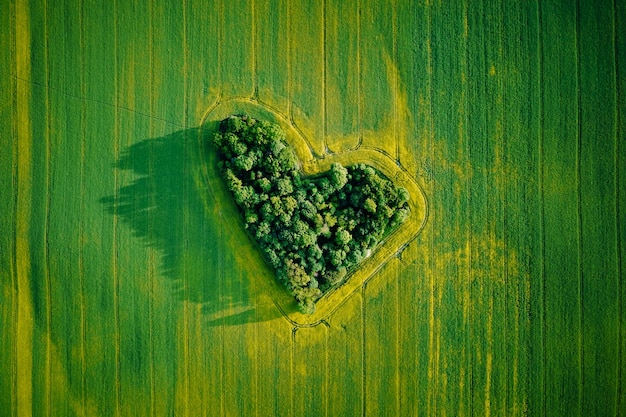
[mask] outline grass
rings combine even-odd
[[[625,10],[622,2],[597,1],[563,4],[544,1],[370,2],[267,0],[224,2],[121,2],[15,0],[0,10],[0,185],[0,276],[0,408],[6,415],[438,415],[621,415],[626,403],[624,318],[626,290],[623,280],[624,170]],[[357,152],[386,161],[423,191],[427,222],[412,224],[411,243],[357,283],[334,307],[309,323],[282,312],[280,287],[267,286],[269,272],[232,215],[219,189],[209,187],[200,139],[215,107],[232,102],[258,103],[305,140],[299,147],[321,165]]]

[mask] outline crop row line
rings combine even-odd
[[[618,110],[619,106],[623,99],[619,75],[621,70],[618,43],[619,24],[618,17],[617,0],[613,0],[613,50],[615,66],[613,75],[615,84],[615,103],[614,122],[616,127],[615,136],[614,154],[615,174],[614,180],[615,186],[615,206],[616,254],[618,281],[618,321],[619,325],[618,342],[617,378],[616,397],[616,410],[621,410],[623,406],[621,403],[622,381],[623,374],[622,369],[624,339],[623,308],[623,291],[621,250],[622,246],[622,235],[620,211],[620,140],[621,136],[624,132],[621,131],[621,116]]]

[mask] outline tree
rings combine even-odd
[[[347,271],[345,267],[341,267],[337,269],[329,272],[325,275],[325,277],[326,281],[331,285],[335,285],[342,281],[345,277],[347,273]]]
[[[391,220],[391,227],[394,227],[402,223],[409,217],[410,211],[406,208],[401,208],[396,211]]]
[[[296,169],[297,165],[297,159],[294,153],[291,148],[283,148],[278,154],[278,160],[280,165],[280,171],[283,172],[290,171]]]
[[[371,213],[376,213],[377,205],[372,198],[367,198],[364,202],[364,209]]]
[[[336,267],[340,267],[343,263],[346,257],[346,253],[344,250],[340,249],[331,249],[329,252],[329,257],[330,263]]]
[[[301,312],[305,314],[313,314],[315,311],[315,302],[321,297],[322,293],[319,288],[305,287],[300,287],[293,290],[295,297],[298,302],[298,306]]]
[[[354,248],[348,253],[346,261],[350,263],[349,264],[353,265],[357,265],[362,261],[364,257],[362,252],[359,248]]]
[[[223,120],[221,124],[224,129],[231,132],[240,132],[245,126],[240,116],[238,116],[233,115]]]
[[[318,188],[321,195],[325,198],[329,197],[334,190],[335,190],[332,185],[330,180],[326,178],[321,178],[318,183]]]
[[[255,194],[253,189],[249,186],[243,186],[237,188],[233,190],[233,194],[237,203],[247,208],[252,207]]]
[[[264,193],[268,193],[270,191],[272,184],[270,180],[264,177],[262,177],[257,180],[257,185]]]
[[[270,201],[265,202],[261,207],[259,212],[260,212],[262,218],[267,220],[270,221],[274,219],[275,217],[273,204],[271,202],[271,198]]]
[[[246,223],[249,224],[253,224],[257,223],[258,219],[258,214],[255,212],[251,210],[246,210],[246,217],[245,215]]]
[[[269,145],[269,149],[271,153],[277,156],[281,153],[282,150],[286,148],[286,144],[281,139],[275,138],[270,141]]]
[[[296,234],[301,235],[307,232],[309,228],[307,224],[304,221],[300,220],[296,220],[293,225],[293,229]]]
[[[266,221],[262,221],[264,222],[259,223],[256,233],[257,238],[261,238],[269,234],[271,230],[269,223]]]
[[[348,181],[348,173],[347,169],[338,163],[332,163],[330,173],[331,183],[336,190],[340,190],[345,186]]]
[[[310,220],[314,220],[316,217],[318,212],[316,207],[309,201],[304,200],[300,204],[300,213],[306,218]]]
[[[287,197],[282,198],[282,204],[285,211],[291,214],[297,209],[298,205],[297,201],[295,198],[291,196],[287,196]]]
[[[234,158],[234,163],[236,167],[243,171],[249,171],[254,167],[255,163],[256,162],[254,157],[248,154],[239,154],[238,156]],[[244,146],[246,145],[241,144]]]
[[[283,177],[284,178],[279,178],[276,182],[276,187],[279,195],[283,196],[286,195],[291,194],[293,191],[293,186],[291,181],[289,178]]]
[[[264,250],[266,257],[271,265],[275,268],[277,269],[280,267],[281,261],[280,257],[277,255],[275,250],[271,248],[265,248]]]
[[[277,234],[283,243],[284,241],[285,245],[287,245],[291,246],[295,243],[296,237],[296,235],[291,228],[285,227],[280,230],[281,231]]]
[[[345,246],[352,238],[351,234],[346,230],[344,229],[338,229],[336,233],[335,239],[337,244],[340,246]]]
[[[303,287],[307,285],[310,282],[311,278],[306,272],[304,268],[299,264],[288,258],[285,262],[285,272],[289,285],[294,288]]]
[[[313,230],[309,229],[306,232],[301,235],[301,238],[299,242],[300,246],[304,247],[308,247],[316,243],[317,241],[317,236],[316,234]]]
[[[318,244],[314,244],[314,245],[309,246],[308,251],[309,258],[307,258],[311,261],[314,261],[319,260],[322,256],[323,253],[321,249]]]

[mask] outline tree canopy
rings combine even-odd
[[[304,177],[300,171],[297,158],[292,148],[285,142],[285,134],[279,126],[265,121],[259,121],[245,115],[233,115],[221,121],[219,131],[214,135],[213,142],[220,155],[219,167],[222,175],[241,211],[245,226],[258,244],[266,260],[277,272],[277,278],[291,291],[303,313],[314,313],[316,301],[331,288],[341,284],[352,270],[373,252],[389,233],[406,219],[409,214],[408,201],[410,197],[406,189],[397,186],[370,165],[358,164],[346,167],[334,162],[329,171],[312,177]]]

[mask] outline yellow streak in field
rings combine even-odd
[[[52,379],[50,385],[52,399],[56,399],[58,404],[62,404],[67,400],[75,416],[82,417],[93,417],[97,416],[97,408],[93,401],[87,402],[84,409],[81,399],[73,395],[68,381],[67,372],[62,363],[58,349],[54,343],[50,334],[46,334],[41,336],[37,343],[51,347],[50,356],[51,375]]]
[[[491,389],[492,385],[493,363],[493,314],[494,301],[492,296],[489,301],[489,305],[487,325],[487,342],[488,350],[486,354],[486,371],[485,369],[486,380],[484,389],[485,397],[485,416],[491,416]]]
[[[385,50],[382,54],[385,66],[385,75],[384,79],[391,90],[390,95],[394,98],[390,101],[380,101],[380,107],[378,129],[363,129],[356,131],[328,134],[326,140],[331,153],[338,154],[357,149],[361,145],[359,139],[361,137],[365,146],[383,150],[393,158],[399,159],[405,168],[410,170],[414,169],[414,153],[409,145],[417,139],[412,134],[415,130],[415,126],[409,105],[407,91],[403,86],[398,68],[391,55]],[[326,84],[330,95],[340,95],[340,87],[335,83],[330,82]]]
[[[30,25],[29,18],[28,1],[22,0],[15,5],[15,19],[16,23],[15,32],[16,46],[15,50],[16,56],[17,74],[19,78],[29,80],[31,68],[30,61]]]
[[[33,309],[30,294],[30,251],[28,239],[29,231],[29,217],[31,210],[32,187],[31,180],[31,149],[32,135],[30,121],[30,84],[17,80],[17,144],[18,154],[16,163],[18,169],[17,182],[16,249],[16,260],[18,307],[16,344],[17,352],[17,415],[22,416],[29,416],[32,412],[32,379]],[[27,1],[19,1],[16,5],[16,68],[18,77],[26,80],[30,79],[30,30],[28,17],[29,13]]]
[[[517,294],[514,300],[515,306],[515,311],[513,319],[514,325],[514,332],[511,336],[515,341],[515,352],[513,356],[512,369],[512,393],[519,393],[519,377],[520,333],[521,307],[520,305],[519,294]],[[510,276],[510,271],[515,271],[515,277],[526,282],[530,281],[527,274],[521,274],[520,271],[519,261],[517,252],[508,254],[508,264],[507,268]],[[519,405],[520,399],[517,394],[513,398],[513,404],[511,408],[513,414],[517,415],[521,414],[520,403]]]
[[[398,154],[396,156],[407,170],[412,171],[415,169],[415,155],[409,144],[416,140],[421,140],[421,138],[412,137],[411,132],[415,132],[415,123],[410,110],[407,90],[402,84],[401,77],[397,66],[389,54],[384,55],[388,80],[397,80],[393,83],[394,109],[391,109],[391,113],[395,119],[392,123],[396,129],[390,129],[390,131],[394,131],[395,139],[394,143],[397,143],[397,150]]]
[[[33,307],[30,290],[31,270],[30,262],[29,227],[32,193],[32,136],[30,112],[31,98],[30,84],[24,80],[30,80],[31,71],[30,52],[31,41],[28,2],[22,0],[16,4],[15,14],[16,24],[15,32],[16,46],[16,71],[19,78],[17,86],[17,195],[16,236],[15,248],[16,259],[18,306],[16,343],[17,353],[17,416],[31,416],[33,408],[32,375],[33,363],[32,359],[34,331],[34,320]],[[52,347],[50,354],[50,363],[53,379],[50,387],[54,398],[61,398],[71,392],[69,388],[65,370],[60,360],[59,354],[49,335],[42,335],[35,343]],[[93,403],[89,411],[83,410],[80,402],[72,398],[69,403],[77,416],[96,416]]]

